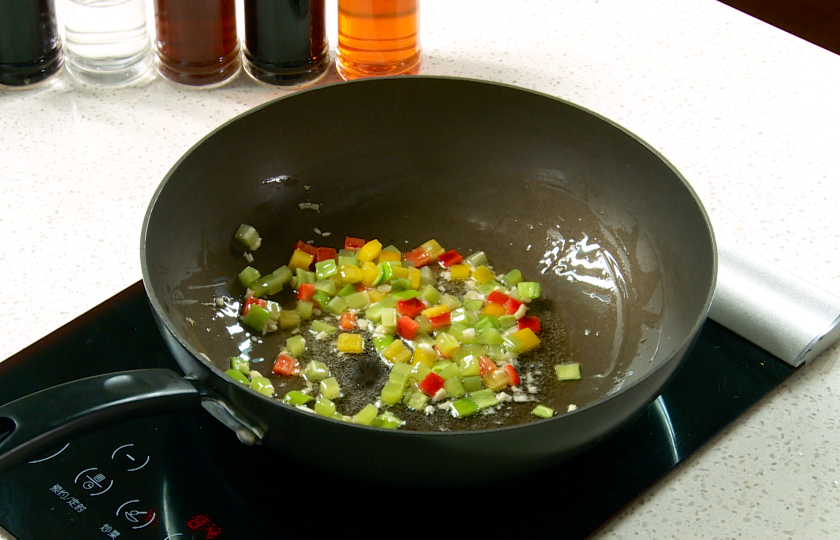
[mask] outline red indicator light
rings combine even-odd
[[[206,540],[213,540],[220,537],[222,533],[222,529],[213,522],[209,515],[203,514],[199,514],[188,519],[185,523],[187,529],[191,532],[195,532],[204,531]]]

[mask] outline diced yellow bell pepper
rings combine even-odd
[[[339,267],[339,274],[342,281],[346,284],[353,284],[361,282],[364,276],[362,269],[356,266],[348,265],[343,265]]]
[[[414,351],[413,359],[412,360],[412,364],[416,364],[421,363],[429,367],[434,367],[436,356],[434,352],[429,351],[423,347],[417,347]]]
[[[314,256],[303,251],[295,249],[291,257],[288,266],[293,273],[298,268],[304,270],[308,270],[314,258]]]
[[[508,386],[510,379],[507,373],[502,369],[496,369],[481,377],[485,386],[491,389],[495,392],[499,391]]]
[[[397,339],[384,349],[383,349],[381,354],[388,360],[393,363],[403,362],[404,363],[409,361],[412,357],[412,352],[405,346],[401,340]]]
[[[470,269],[469,265],[463,264],[455,264],[450,267],[450,271],[451,279],[456,280],[461,280],[466,279],[470,277]]]
[[[495,279],[495,275],[485,265],[481,265],[472,272],[472,277],[477,283],[482,284],[491,282]]]
[[[357,253],[357,257],[360,262],[372,262],[379,256],[382,248],[382,243],[375,239],[366,243]]]
[[[380,263],[390,261],[401,261],[401,254],[393,251],[387,250],[381,250],[378,257],[378,262]]]
[[[421,274],[419,269],[411,267],[407,269],[409,273],[408,278],[410,281],[410,287],[415,290],[419,289],[420,283],[420,278]]]
[[[422,250],[426,252],[430,257],[433,261],[437,259],[437,257],[445,252],[445,251],[437,241],[433,239],[431,239],[420,246]]]
[[[401,266],[392,265],[392,280],[398,278],[409,278],[410,274],[409,269]]]
[[[379,275],[380,270],[377,265],[369,261],[365,261],[367,262],[362,263],[361,269],[363,273],[362,283],[368,287],[373,286]]]
[[[362,334],[344,333],[340,333],[337,339],[337,347],[340,352],[349,353],[362,353],[364,349],[364,342]]]
[[[449,307],[444,304],[434,306],[424,309],[421,313],[425,316],[430,318],[445,314],[450,311]]]
[[[371,303],[375,303],[380,301],[389,294],[377,288],[372,288],[367,290]]]
[[[526,352],[540,345],[540,340],[530,328],[524,328],[512,334],[522,342],[520,352]]]
[[[481,313],[485,315],[494,316],[498,317],[506,314],[507,311],[504,305],[495,303],[487,303],[484,307]]]

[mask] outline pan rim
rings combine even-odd
[[[166,313],[152,286],[146,248],[149,225],[159,198],[182,163],[208,140],[232,124],[281,102],[314,92],[321,92],[338,87],[362,84],[387,84],[395,81],[432,80],[500,87],[508,90],[527,93],[572,107],[610,125],[632,139],[653,154],[681,183],[695,203],[709,234],[711,253],[710,284],[703,305],[674,353],[662,359],[659,368],[652,370],[613,393],[609,393],[597,400],[568,412],[562,412],[551,418],[537,421],[501,427],[459,431],[438,431],[396,430],[353,424],[351,428],[365,428],[379,432],[386,431],[397,436],[439,436],[466,435],[479,436],[542,425],[546,422],[555,422],[598,407],[618,394],[626,392],[647,380],[653,373],[666,364],[673,362],[677,353],[692,343],[707,320],[716,287],[718,272],[718,253],[717,242],[708,212],[694,189],[684,176],[665,156],[639,136],[612,120],[587,108],[559,97],[539,91],[501,82],[462,77],[434,75],[401,75],[397,76],[334,82],[310,87],[272,99],[239,114],[223,123],[205,135],[183,153],[167,172],[153,194],[145,213],[141,230],[140,259],[144,289],[156,315],[179,345],[224,381],[225,373],[180,334]],[[282,410],[298,409],[274,397],[267,397],[243,385],[243,389],[268,401]],[[299,414],[310,415],[317,419],[342,425],[347,423],[335,419],[300,411],[293,411]]]

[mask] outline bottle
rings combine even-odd
[[[54,0],[0,0],[0,84],[15,87],[23,87],[43,81],[57,73],[63,65],[64,59],[61,41],[58,30]]]
[[[338,0],[338,40],[337,71],[346,80],[364,77],[420,73],[422,54],[419,36],[419,23],[418,0]]]
[[[145,0],[64,0],[65,50],[68,71],[82,81],[94,84],[111,85],[123,84],[134,80],[146,73],[150,66],[150,43],[146,22]]]
[[[156,36],[155,46],[157,71],[164,77],[174,82],[192,86],[217,86],[227,81],[237,73],[241,64],[239,52],[240,46],[237,34],[235,0],[154,0]]]
[[[313,81],[325,73],[330,63],[328,42],[326,37],[324,0],[245,0],[244,5],[245,28],[244,65],[246,72],[257,80],[275,85],[298,85]]]

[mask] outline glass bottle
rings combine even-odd
[[[58,30],[54,0],[0,0],[0,84],[15,87],[22,87],[37,83],[50,77],[59,71],[64,61],[61,39]]]
[[[328,43],[325,30],[325,13],[324,0],[244,0],[245,27],[244,66],[249,75],[260,81],[275,85],[298,85],[313,81],[325,73],[330,64]]]

